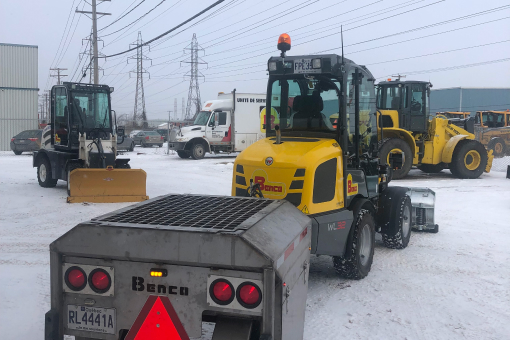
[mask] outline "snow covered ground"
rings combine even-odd
[[[368,277],[360,281],[342,280],[334,273],[330,257],[312,257],[305,326],[305,339],[317,340],[352,339],[510,339],[510,179],[505,179],[506,164],[510,164],[510,159],[495,160],[494,171],[476,180],[459,180],[452,177],[448,170],[432,177],[414,169],[407,179],[394,184],[409,186],[426,186],[436,191],[436,221],[440,226],[439,234],[413,233],[409,247],[403,250],[388,250],[378,239],[372,270]],[[44,330],[44,313],[50,309],[49,264],[49,243],[80,222],[130,204],[66,204],[65,182],[59,182],[56,188],[47,189],[39,187],[30,155],[15,156],[12,152],[0,152],[0,339],[42,339]],[[148,174],[147,191],[150,198],[169,193],[230,194],[233,157],[208,157],[202,161],[183,160],[174,155],[165,155],[164,148],[141,149],[137,147],[134,153],[127,153],[133,168],[143,168]]]

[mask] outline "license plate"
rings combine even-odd
[[[312,59],[299,59],[294,61],[294,73],[320,73],[321,69],[313,69],[312,66]]]
[[[91,307],[75,305],[68,305],[67,324],[68,329],[72,329],[76,330],[112,334],[116,334],[116,310],[112,308]]]
[[[25,140],[19,140],[20,143],[25,143]]]

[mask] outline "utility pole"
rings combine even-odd
[[[170,134],[170,128],[171,112],[173,111],[169,110],[168,112],[168,116],[167,131],[167,154],[170,154],[169,144]]]
[[[173,110],[175,117],[176,121],[177,119],[177,98],[174,98],[174,112]]]
[[[150,80],[150,73],[143,68],[143,61],[151,61],[152,66],[152,60],[143,54],[143,42],[141,33],[139,30],[138,34],[138,38],[136,42],[130,44],[130,49],[132,45],[137,46],[137,52],[136,57],[134,56],[128,58],[128,63],[130,59],[136,59],[137,65],[136,71],[130,71],[130,75],[136,72],[137,79],[136,88],[134,110],[133,115],[133,119],[134,123],[143,128],[147,128],[148,127],[145,103],[143,80],[144,73],[148,74]]]
[[[201,64],[208,64],[198,57],[198,52],[200,51],[204,52],[204,49],[199,46],[196,36],[196,34],[193,34],[192,42],[184,50],[190,50],[190,61],[180,61],[182,62],[191,64],[191,71],[184,75],[190,77],[190,84],[188,94],[188,100],[186,108],[186,113],[185,120],[193,119],[197,116],[201,109],[201,102],[199,85],[198,78],[201,77],[205,77],[199,72],[198,65]]]
[[[94,84],[98,84],[99,78],[98,53],[99,55],[97,40],[98,42],[97,33],[97,19],[98,19],[97,15],[103,16],[107,15],[111,15],[111,13],[105,13],[97,12],[96,7],[97,9],[97,0],[92,0],[91,8],[92,6],[92,11],[80,11],[76,9],[75,13],[88,14],[92,15],[91,20],[92,18],[92,42],[91,42],[93,49],[93,59],[89,62],[93,63],[94,69]],[[100,4],[105,1],[111,1],[109,0],[99,0]]]
[[[61,74],[61,71],[67,70],[67,68],[50,68],[51,71],[57,71],[57,75],[53,74],[49,75],[52,77],[57,77],[57,85],[61,85],[61,77],[66,77],[69,75],[65,75]]]
[[[182,97],[181,110],[182,114],[181,116],[181,120],[184,120],[185,114],[185,101],[184,97]]]

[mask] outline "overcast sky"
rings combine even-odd
[[[189,79],[184,76],[191,66],[182,62],[190,59],[184,51],[195,33],[204,52],[199,55],[206,64],[200,65],[201,72],[205,77],[200,80],[201,102],[215,98],[219,91],[228,92],[235,88],[240,92],[265,92],[267,74],[265,70],[268,57],[278,55],[276,47],[279,34],[288,32],[293,42],[289,55],[309,54],[318,52],[341,54],[340,25],[344,27],[345,56],[369,68],[376,78],[384,79],[393,74],[407,74],[407,80],[431,80],[435,89],[451,87],[510,87],[510,4],[508,0],[408,0],[227,0],[217,7],[220,11],[207,18],[212,11],[180,29],[178,35],[170,35],[153,43],[150,49],[144,47],[144,54],[153,61],[144,61],[145,68],[151,75],[144,78],[146,109],[149,119],[166,118],[174,106],[174,99],[178,98],[178,111],[180,115],[182,98],[187,99]],[[41,92],[55,84],[55,78],[48,78],[50,67],[67,68],[68,80],[78,81],[81,77],[81,70],[87,59],[79,60],[79,53],[84,52],[91,29],[91,20],[84,15],[74,13],[75,8],[90,10],[90,6],[82,0],[20,0],[12,1],[2,0],[0,4],[0,43],[37,45],[39,49],[39,85]],[[100,43],[101,54],[109,55],[124,51],[136,40],[139,30],[145,42],[168,30],[211,4],[215,0],[114,0],[99,4],[98,11],[112,13],[98,20],[98,28],[104,44]],[[118,114],[132,114],[135,97],[136,75],[128,72],[136,69],[135,60],[126,61],[134,52],[101,60],[100,82],[115,87],[112,106]],[[107,28],[103,28],[138,5],[133,11]],[[131,24],[149,11],[146,16]]]

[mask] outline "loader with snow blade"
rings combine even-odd
[[[475,179],[481,176],[483,172],[490,172],[492,165],[493,156],[492,151],[486,151],[483,145],[475,139],[473,120],[454,118],[439,114],[429,119],[429,100],[431,83],[420,81],[402,81],[398,79],[377,83],[377,98],[379,154],[381,162],[390,166],[392,179],[400,179],[406,177],[413,165],[427,173],[437,173],[448,168],[455,177],[466,179]]]
[[[146,172],[140,169],[130,169],[129,159],[117,159],[117,138],[124,139],[124,130],[116,126],[115,112],[111,110],[110,93],[114,90],[106,85],[98,85],[64,82],[63,85],[52,86],[51,94],[50,123],[43,129],[41,144],[41,149],[33,153],[33,167],[37,167],[37,176],[40,187],[55,187],[59,179],[67,182],[68,203],[84,202],[109,203],[118,202],[136,202],[148,199],[146,192]]]
[[[369,272],[373,261],[375,232],[380,232],[387,247],[400,249],[408,247],[412,228],[434,232],[439,230],[433,219],[435,194],[432,190],[424,188],[420,190],[393,186],[388,187],[387,165],[379,163],[378,154],[374,78],[368,69],[338,55],[320,55],[286,56],[285,52],[290,49],[290,37],[284,33],[279,40],[280,57],[271,57],[268,62],[269,78],[267,87],[266,112],[278,111],[279,124],[273,126],[270,115],[266,115],[266,138],[251,145],[237,157],[234,166],[232,185],[232,196],[250,196],[287,200],[312,219],[311,254],[332,256],[335,270],[344,277],[355,279],[364,278]]]

